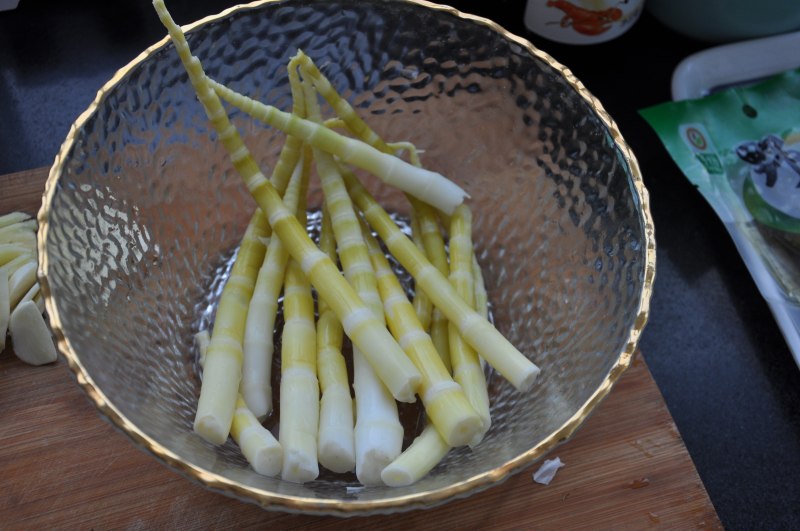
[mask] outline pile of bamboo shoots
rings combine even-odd
[[[386,143],[364,121],[301,50],[287,65],[294,106],[288,113],[247,97],[208,77],[161,0],[153,2],[172,39],[210,121],[257,204],[217,307],[213,330],[197,334],[204,376],[193,429],[215,446],[232,436],[256,472],[294,482],[314,481],[321,465],[334,472],[354,472],[363,485],[408,485],[426,475],[452,447],[478,444],[491,425],[483,359],[522,392],[532,385],[540,370],[503,337],[487,319],[487,298],[481,271],[473,251],[471,217],[464,190],[441,175],[422,167],[415,147],[407,143]],[[269,179],[261,172],[228,116],[223,101],[288,135]],[[355,167],[401,189],[411,201],[413,238],[406,236],[357,178]],[[278,439],[261,424],[272,412],[271,370],[280,293],[285,324],[281,330],[280,423]],[[418,396],[424,406],[427,426],[406,450],[396,402],[415,402]],[[318,178],[325,198],[318,243],[306,231],[306,193],[311,177]],[[415,295],[409,300],[374,233],[415,280]],[[349,379],[342,347],[344,334],[352,341],[353,380]],[[323,116],[323,100],[333,112],[333,118]]]

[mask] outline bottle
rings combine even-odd
[[[582,45],[601,43],[617,37],[627,31],[638,19],[643,9],[644,0],[528,0],[525,12],[524,21],[527,28],[538,35],[557,42]]]

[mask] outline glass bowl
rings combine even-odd
[[[647,317],[654,276],[655,244],[647,196],[636,161],[611,118],[573,75],[549,56],[491,22],[446,7],[415,1],[367,2],[342,0],[261,2],[236,7],[188,26],[189,42],[210,76],[248,95],[287,110],[291,104],[285,65],[299,47],[312,57],[337,88],[385,139],[411,141],[424,152],[423,163],[460,184],[471,196],[475,239],[496,326],[516,347],[541,366],[541,376],[531,392],[519,393],[501,377],[489,373],[493,424],[484,441],[474,448],[455,449],[426,477],[410,487],[359,487],[354,476],[322,472],[318,480],[300,485],[257,475],[231,441],[220,447],[211,446],[191,431],[200,386],[193,335],[211,322],[219,292],[254,204],[206,120],[172,44],[163,38],[118,72],[103,88],[71,130],[51,170],[39,219],[40,275],[50,318],[61,351],[80,385],[102,413],[137,444],[174,469],[212,489],[270,508],[299,512],[346,515],[405,510],[431,506],[489,487],[537,460],[576,431],[630,363]],[[284,136],[234,111],[233,120],[266,173],[272,168]],[[400,221],[409,214],[401,194],[372,181],[368,185]],[[321,193],[312,183],[308,210],[319,209]],[[406,442],[414,435],[412,418]]]

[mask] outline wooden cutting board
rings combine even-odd
[[[345,519],[271,512],[204,489],[138,450],[129,439],[100,418],[62,361],[47,367],[25,366],[7,348],[0,357],[0,527],[27,529],[50,528],[203,528],[252,527],[349,529],[355,528],[417,529],[517,529],[722,528],[717,515],[641,354],[574,438],[554,450],[549,457],[559,456],[565,464],[548,487],[533,482],[531,475],[537,465],[484,492],[433,509],[396,515]],[[47,169],[38,169],[0,177],[0,214],[19,209],[35,214],[39,207]]]

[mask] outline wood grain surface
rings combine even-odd
[[[7,347],[0,359],[0,528],[17,529],[62,528],[102,529],[201,528],[258,527],[324,529],[564,529],[721,528],[720,522],[641,354],[592,416],[572,439],[554,450],[549,457],[559,456],[565,464],[548,487],[533,482],[531,476],[537,465],[481,493],[432,509],[395,515],[344,519],[273,512],[214,493],[172,471],[135,447],[127,437],[102,420],[77,385],[63,361],[44,367],[25,366]],[[0,213],[19,209],[35,214],[40,204],[46,168],[0,176]]]

